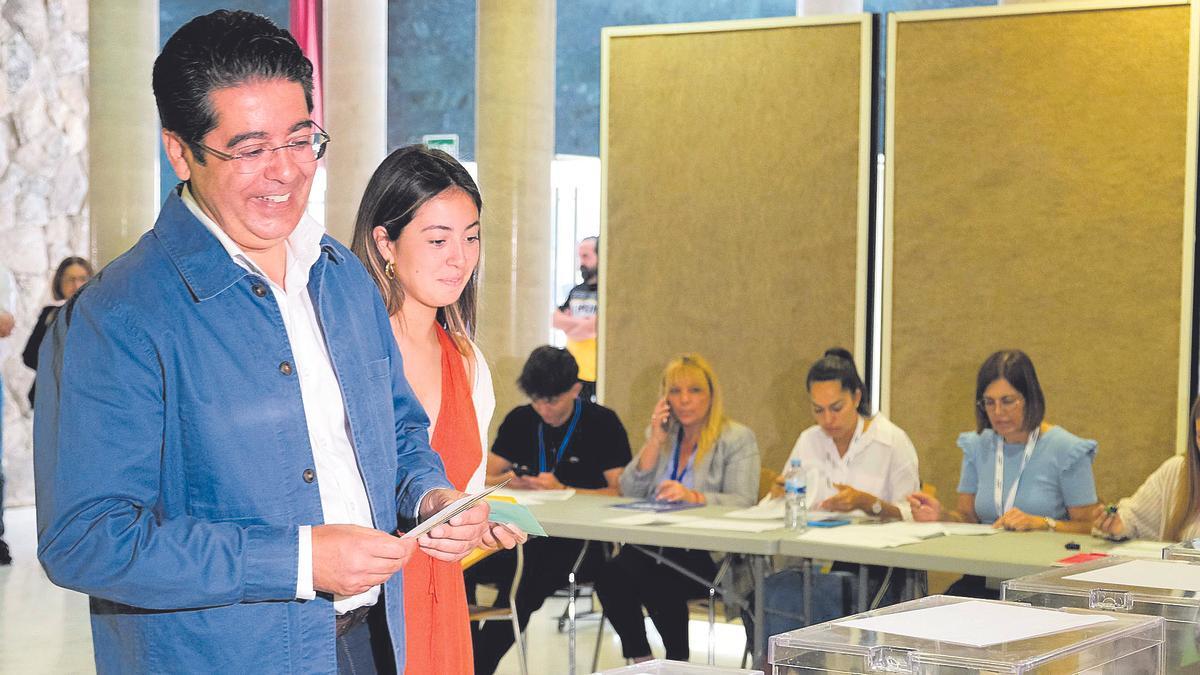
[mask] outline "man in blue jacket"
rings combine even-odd
[[[312,68],[291,36],[260,16],[223,10],[188,22],[168,41],[154,66],[153,83],[168,158],[182,182],[168,197],[153,229],[103,271],[62,311],[41,351],[35,435],[39,557],[52,582],[89,594],[97,670],[103,672],[283,673],[404,671],[401,569],[412,554],[456,561],[478,544],[499,545],[486,523],[488,509],[481,504],[413,541],[393,534],[458,499],[428,441],[426,416],[409,387],[381,299],[358,259],[303,214],[316,165],[331,138],[311,119]]]

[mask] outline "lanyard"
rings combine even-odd
[[[693,467],[696,454],[694,451],[681,472],[679,467],[680,457],[680,448],[683,436],[683,430],[680,428],[676,440],[673,455],[673,465],[671,473],[671,480],[682,483],[685,476]]]
[[[1003,437],[997,434],[995,457],[994,488],[994,498],[997,518],[1013,508],[1018,487],[1024,471],[1033,451],[1040,434],[1040,429],[1035,429],[1030,434],[1026,444],[1020,468],[1010,489],[1003,509],[1001,500],[1003,487],[1004,459],[1003,454]]]
[[[556,469],[559,462],[565,452],[580,417],[581,405],[581,400],[577,398],[574,405],[574,410],[571,421],[563,438],[555,454],[555,461],[553,469]],[[547,455],[545,446],[544,435],[544,422],[539,422],[538,431],[539,453],[539,473],[544,473],[547,471],[546,460]]]

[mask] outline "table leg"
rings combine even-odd
[[[861,613],[868,610],[869,596],[869,571],[867,565],[859,565],[858,574],[858,606],[857,611]]]
[[[765,668],[767,639],[765,623],[765,579],[767,560],[764,556],[749,556],[753,576],[755,592],[755,601],[753,610],[755,627],[754,636],[754,646],[753,655],[755,663],[764,664]]]
[[[805,627],[813,624],[812,598],[813,578],[812,579],[813,570],[812,559],[803,559],[802,566],[803,607],[804,623]]]

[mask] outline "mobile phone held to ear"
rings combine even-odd
[[[665,417],[661,423],[662,429],[665,430],[669,429],[672,423],[676,421],[676,417],[673,411],[668,404],[668,409],[669,413],[667,417]]]

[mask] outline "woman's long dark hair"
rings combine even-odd
[[[410,145],[394,151],[378,167],[368,183],[358,210],[351,249],[364,264],[379,288],[390,317],[400,311],[405,293],[398,279],[385,274],[386,261],[376,246],[373,234],[374,227],[383,226],[390,241],[395,241],[422,205],[448,190],[460,189],[470,197],[478,210],[482,211],[482,200],[478,188],[466,169],[447,153],[421,145]],[[438,309],[437,319],[451,334],[473,338],[476,326],[479,264],[477,264],[457,301],[452,305]],[[470,347],[456,340],[465,355],[470,355]]]

